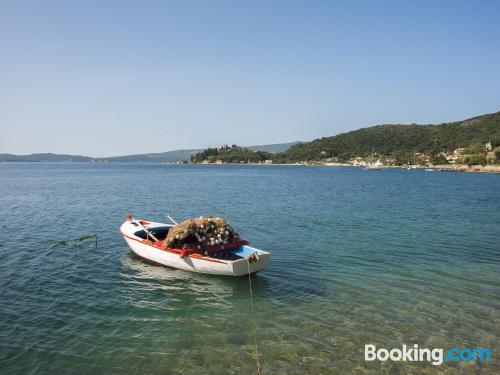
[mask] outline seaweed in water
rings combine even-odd
[[[83,236],[69,239],[63,240],[59,240],[58,243],[66,245],[71,242],[79,242],[92,239],[95,239],[95,243],[97,248],[97,235],[95,234],[91,234],[89,235]]]

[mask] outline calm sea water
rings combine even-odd
[[[26,374],[255,374],[252,326],[256,331],[264,374],[425,374],[493,373],[500,370],[498,361],[500,338],[500,175],[444,173],[399,170],[367,171],[351,168],[275,166],[194,166],[90,164],[5,164],[0,164],[0,298],[0,372]],[[250,313],[248,279],[207,276],[149,265],[134,257],[117,232],[125,213],[162,222],[166,212],[179,219],[206,214],[224,215],[254,246],[273,252],[270,267],[253,278],[255,314]],[[422,347],[492,347],[494,360],[488,363],[433,366],[429,364],[364,362],[363,350],[366,343],[388,348],[417,343]],[[51,241],[84,235],[97,232],[98,241],[64,244]]]

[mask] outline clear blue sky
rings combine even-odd
[[[224,143],[246,145],[306,140],[382,123],[439,123],[500,110],[500,1],[343,1],[178,1],[4,1],[0,2],[0,152],[19,153],[49,152],[104,156],[212,146]]]

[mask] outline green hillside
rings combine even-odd
[[[213,162],[219,160],[225,163],[253,163],[264,162],[264,161],[272,158],[273,154],[265,151],[253,151],[252,149],[235,145],[229,146],[226,145],[218,148],[209,148],[201,152],[195,154],[191,156],[191,162],[196,163],[200,163],[204,161]]]
[[[405,162],[411,159],[414,153],[418,152],[430,155],[434,155],[461,147],[468,147],[475,144],[485,143],[491,141],[494,146],[500,145],[500,112],[467,119],[463,121],[446,123],[435,125],[380,125],[361,129],[292,146],[286,151],[275,156],[274,161],[285,162],[307,160],[320,160],[335,157],[340,161],[345,161],[356,156],[366,157],[370,155],[374,149],[377,154],[393,157],[398,161]]]

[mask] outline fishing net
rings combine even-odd
[[[202,216],[200,217],[186,220],[176,225],[170,229],[166,238],[163,243],[164,248],[200,249],[217,246],[222,249],[229,243],[239,240],[239,236],[224,218],[209,216]]]

